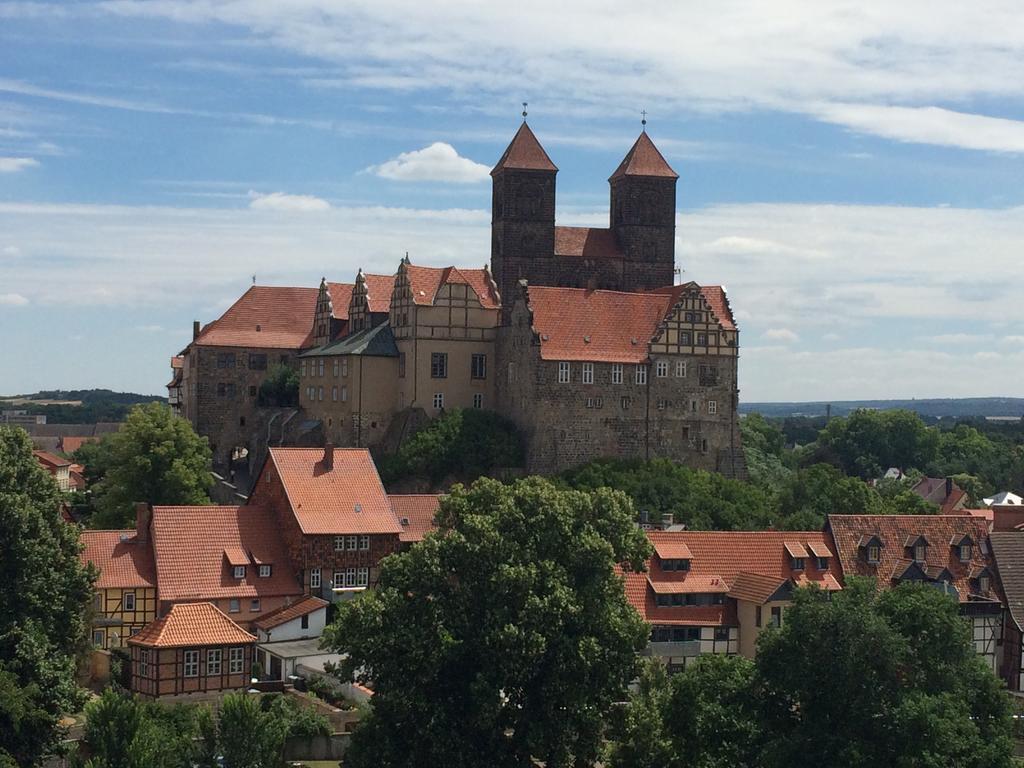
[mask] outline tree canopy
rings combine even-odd
[[[78,530],[64,522],[59,514],[60,493],[52,477],[36,462],[28,435],[18,427],[0,426],[0,583],[4,584],[0,592],[0,756],[6,752],[18,765],[33,766],[56,743],[60,714],[76,710],[83,700],[75,679],[76,666],[87,644],[87,609],[91,603],[93,574],[80,564]]]
[[[625,495],[605,489],[590,493],[561,490],[542,478],[531,478],[508,485],[482,478],[467,489],[457,485],[442,502],[438,514],[439,529],[408,551],[383,560],[378,588],[342,605],[337,620],[325,632],[326,647],[349,654],[339,672],[373,686],[371,709],[354,734],[345,765],[382,767],[444,765],[451,768],[529,766],[537,759],[554,768],[576,764],[589,765],[598,755],[605,719],[614,702],[622,699],[636,668],[636,653],[646,646],[649,629],[625,598],[616,564],[626,562],[639,569],[651,552],[647,539],[634,523],[634,510]]]
[[[155,505],[192,505],[209,503],[208,491],[213,481],[210,473],[211,453],[206,438],[197,436],[188,421],[172,414],[166,406],[156,403],[134,407],[120,430],[104,437],[93,455],[98,466],[104,468],[105,473],[94,488],[94,512],[89,524],[96,528],[120,528],[130,523],[133,513],[133,503],[143,501]]]
[[[293,407],[298,406],[300,382],[298,372],[290,365],[279,363],[271,367],[259,388],[259,406]]]

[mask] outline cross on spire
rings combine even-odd
[[[645,109],[644,108],[641,112],[642,116],[642,128],[643,132],[646,132],[646,126],[647,122],[646,117],[647,113]]]
[[[525,123],[525,121],[527,117],[528,111],[527,112],[528,103],[526,102],[522,102],[523,109],[522,114],[523,119]]]

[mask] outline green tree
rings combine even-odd
[[[437,516],[442,535],[430,536],[409,551],[384,560],[377,589],[341,606],[337,620],[325,631],[325,646],[347,655],[339,674],[372,683],[375,692],[370,713],[354,734],[346,765],[360,766],[531,766],[535,758],[553,767],[591,764],[597,756],[606,717],[614,702],[622,699],[636,668],[636,654],[647,645],[649,629],[625,599],[617,562],[641,570],[651,546],[634,522],[634,510],[625,495],[604,489],[591,493],[560,490],[543,478],[531,478],[508,485],[482,478],[467,489],[457,485],[442,502]]]
[[[52,477],[36,462],[28,435],[18,427],[0,426],[0,585],[0,690],[21,689],[18,695],[0,704],[0,751],[5,751],[21,766],[32,766],[54,746],[59,735],[58,720],[62,713],[76,711],[84,699],[75,681],[76,665],[87,647],[87,609],[91,603],[93,574],[80,564],[77,528],[64,523],[59,513],[60,493]]]
[[[94,528],[120,528],[130,523],[133,513],[133,503],[142,501],[157,505],[192,505],[209,503],[208,489],[213,484],[210,472],[211,453],[205,438],[196,435],[188,421],[173,415],[166,406],[155,403],[134,408],[120,430],[103,438],[100,444],[102,454],[101,465],[106,467],[105,475],[95,489],[95,512],[90,523]]]
[[[299,390],[300,382],[298,373],[293,367],[280,363],[271,367],[266,377],[260,385],[258,402],[261,406],[280,407],[296,407],[299,403]]]
[[[778,495],[780,515],[780,528],[812,530],[821,528],[828,514],[873,514],[881,512],[881,499],[873,489],[860,479],[845,476],[836,468],[826,464],[817,464],[796,472],[788,482],[779,489]]]
[[[756,681],[766,738],[762,761],[765,768],[802,764],[858,767],[884,765],[929,768],[954,765],[964,768],[1003,768],[1010,765],[1010,704],[999,682],[974,653],[967,624],[960,615],[957,601],[927,585],[905,584],[879,595],[872,580],[850,577],[844,590],[830,597],[814,589],[799,589],[780,629],[763,632],[759,640]]]
[[[742,442],[749,475],[752,482],[762,488],[775,489],[790,479],[792,475],[791,469],[784,462],[784,449],[785,437],[782,431],[774,422],[770,422],[758,413],[750,413],[740,421]]]
[[[937,429],[927,427],[918,415],[908,410],[875,410],[859,409],[848,417],[831,419],[819,436],[818,443],[823,450],[834,455],[842,469],[849,475],[869,479],[878,477],[889,467],[924,469],[935,459],[939,448],[939,434]]]

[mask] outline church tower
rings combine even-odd
[[[492,232],[491,271],[503,301],[503,320],[508,318],[519,278],[543,284],[552,279],[555,224],[555,185],[557,170],[524,119],[513,139],[492,171]]]
[[[674,250],[677,174],[669,165],[644,130],[610,178],[610,223],[625,256],[622,291],[637,291],[672,285],[674,281]]]

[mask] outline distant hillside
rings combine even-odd
[[[830,404],[832,416],[844,416],[859,408],[878,409],[905,409],[913,411],[924,417],[939,418],[984,417],[1024,417],[1024,398],[952,398],[942,399],[878,400],[788,403],[780,402],[756,403],[740,403],[740,413],[756,412],[768,417],[809,416],[824,416]]]
[[[33,414],[45,415],[49,424],[81,424],[122,421],[134,405],[156,401],[166,402],[165,398],[149,395],[119,392],[103,389],[87,390],[55,390],[0,398],[0,409],[25,410]]]

